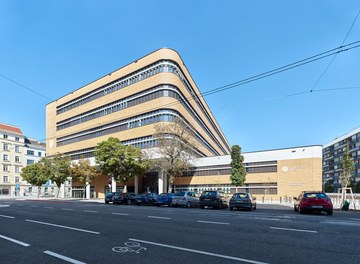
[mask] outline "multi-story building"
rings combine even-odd
[[[175,181],[175,190],[194,188],[199,192],[205,188],[218,188],[233,192],[235,187],[230,185],[230,146],[181,58],[173,49],[160,49],[68,94],[48,104],[46,108],[46,120],[47,152],[49,156],[59,153],[69,155],[73,161],[86,157],[94,164],[94,148],[100,142],[110,137],[118,137],[124,145],[131,145],[145,149],[155,148],[158,142],[154,135],[154,124],[161,122],[171,122],[179,117],[194,132],[197,143],[195,147],[198,159],[193,169]],[[297,195],[304,189],[321,189],[321,147],[305,147],[291,149],[248,153],[244,155],[249,176],[246,182],[246,189],[254,193],[273,195]],[[166,190],[166,175],[160,171],[155,171],[136,178],[128,183],[128,191],[142,192],[147,191],[162,192]],[[87,187],[92,196],[101,198],[110,189],[108,176],[99,176]],[[81,196],[85,190],[83,186],[73,186],[73,196]],[[121,190],[122,186],[113,182],[111,189]]]
[[[335,139],[327,144],[323,146],[323,182],[324,188],[326,192],[338,192],[338,189],[341,188],[341,184],[339,181],[341,170],[341,159],[343,155],[346,145],[348,145],[351,156],[354,163],[354,167],[352,181],[352,186],[355,192],[360,192],[360,127],[342,136]]]
[[[196,85],[178,53],[170,49],[160,49],[87,85],[48,104],[46,110],[47,154],[51,156],[57,152],[67,154],[74,160],[82,158],[94,158],[94,147],[100,142],[111,136],[119,138],[123,144],[146,148],[154,148],[157,144],[157,139],[153,137],[154,132],[154,124],[158,122],[171,122],[176,118],[181,118],[194,133],[198,143],[196,149],[198,157],[216,156],[229,154],[231,150],[229,144]],[[94,191],[103,194],[108,183],[108,177],[100,177],[94,181]],[[147,181],[157,180],[148,176]]]
[[[41,157],[45,157],[46,148],[44,143],[37,142],[36,140],[27,138],[23,133],[20,128],[10,125],[0,123],[0,153],[1,157],[0,180],[0,195],[14,196],[22,195],[27,192],[32,191],[32,186],[22,180],[21,175],[20,177],[21,169],[25,166],[37,162]]]

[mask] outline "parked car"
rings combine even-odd
[[[199,199],[200,198],[196,197],[196,193],[191,191],[185,191],[181,192],[178,192],[173,195],[172,200],[170,205],[174,207],[181,206],[185,206],[188,208],[195,207],[199,205]]]
[[[172,199],[174,194],[172,193],[160,193],[162,194],[158,195],[156,205],[157,203],[157,206],[165,205],[170,206]]]
[[[143,193],[145,194],[140,194],[136,196],[135,200],[135,204],[140,205],[153,205],[155,204],[157,200],[157,196],[159,196],[155,193]]]
[[[256,197],[253,197],[251,194],[247,193],[235,193],[230,200],[229,205],[230,210],[233,210],[234,208],[241,209],[248,209],[249,211],[254,210],[256,210]]]
[[[228,199],[226,195],[223,191],[204,191],[200,197],[199,200],[200,208],[204,210],[205,206],[210,206],[214,208],[220,209],[224,208],[228,208]]]
[[[134,193],[122,193],[118,195],[116,193],[113,197],[113,204],[128,204],[128,205],[136,203],[135,202],[136,194]]]
[[[113,197],[116,195],[120,195],[120,192],[108,192],[105,197],[105,203],[108,204],[113,201]]]
[[[303,191],[298,197],[294,197],[294,211],[298,211],[299,213],[303,213],[307,211],[326,212],[328,216],[333,214],[333,205],[330,198],[324,193],[323,192],[319,192]]]

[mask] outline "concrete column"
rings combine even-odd
[[[164,185],[163,180],[163,170],[159,170],[158,173],[158,194],[160,194],[164,192],[163,189]]]
[[[65,184],[61,184],[60,189],[59,197],[61,198],[65,198]]]
[[[111,187],[111,191],[114,192],[116,192],[116,183],[114,179],[114,177],[112,177]]]
[[[139,188],[138,183],[138,177],[137,174],[134,178],[134,183],[135,193],[139,194],[137,193],[139,193],[138,190],[139,189],[138,186]]]
[[[90,199],[90,187],[91,187],[89,183],[90,182],[86,182],[86,197],[84,198],[89,199]]]
[[[163,173],[163,188],[164,192],[166,192],[167,194],[168,190],[167,177],[167,175],[165,171],[164,170]]]

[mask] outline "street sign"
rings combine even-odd
[[[16,183],[15,188],[15,190],[20,190],[20,186],[19,183]]]

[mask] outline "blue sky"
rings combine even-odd
[[[202,93],[203,92],[262,73],[337,47],[341,45],[360,9],[360,2],[356,0],[252,1],[229,0],[221,1],[204,0],[162,1],[132,1],[46,0],[40,1],[0,0],[0,89],[1,93],[0,122],[19,126],[27,136],[42,140],[46,139],[45,126],[45,108],[46,104],[72,91],[161,47],[169,47],[178,51]],[[286,95],[312,90],[333,57],[329,57],[255,82],[204,97],[231,145],[239,144],[244,152],[310,145],[324,144],[360,125],[359,104],[360,88],[325,91],[316,91],[295,96]],[[337,55],[314,89],[318,90],[353,87],[360,87],[360,47]],[[347,37],[345,44],[360,40],[360,16]],[[7,79],[8,78],[26,87],[22,87]]]

